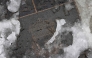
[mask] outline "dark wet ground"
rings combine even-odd
[[[55,2],[54,0],[25,0],[25,4],[21,5],[20,8],[20,17],[26,15],[38,12],[52,7],[56,5],[59,5],[64,3],[68,1],[64,0],[56,0],[59,2]]]
[[[68,24],[74,25],[74,22],[78,21],[76,20],[79,19],[79,16],[77,11],[76,8],[75,8],[70,11],[68,16],[65,16],[65,14],[63,10],[63,6],[60,6],[60,10],[57,12],[53,13],[53,11],[52,11],[54,8],[41,12],[31,15],[21,18],[19,20],[21,24],[21,26],[22,32],[21,30],[20,35],[17,41],[17,48],[14,53],[17,58],[22,58],[26,51],[28,56],[29,55],[30,57],[28,58],[44,58],[44,57],[38,55],[39,49],[41,49],[47,41],[48,40],[50,39],[53,34],[55,30],[56,24],[55,20],[58,18],[62,19],[61,18],[65,19]],[[31,13],[31,11],[23,13],[21,11],[20,16],[23,16]],[[46,54],[49,54],[47,51],[45,55],[46,57],[47,58],[48,58],[49,55]],[[72,41],[70,41],[66,43],[69,43],[70,42],[70,45]],[[35,55],[32,54],[34,51]],[[51,5],[50,7],[52,7]],[[37,10],[39,10],[38,8]],[[60,53],[59,51],[58,53]],[[32,7],[33,9],[33,6]],[[34,13],[34,10],[33,11]]]

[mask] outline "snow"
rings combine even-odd
[[[74,5],[70,4],[74,1],[70,0],[67,0],[67,3],[63,4],[65,5],[65,9],[68,11],[69,11],[74,8]]]
[[[84,51],[89,48],[92,49],[92,36],[89,23],[90,21],[90,17],[91,19],[92,13],[90,12],[92,9],[92,4],[91,6],[92,1],[91,0],[89,4],[87,3],[88,4],[84,4],[89,1],[86,0],[75,0],[80,13],[80,16],[82,20],[81,23],[76,22],[74,26],[70,28],[70,32],[71,30],[73,34],[72,33],[73,38],[73,42],[72,45],[71,45],[67,47],[62,48],[64,49],[64,56],[61,56],[61,58],[78,58],[80,54]],[[51,43],[55,40],[51,40],[52,39],[57,39],[56,36],[60,33],[57,33],[63,31],[63,30],[61,29],[65,27],[62,27],[62,23],[57,22],[57,26],[56,30],[59,31],[56,33],[57,32],[53,33],[56,35],[53,35],[51,39],[50,39],[52,42]],[[89,53],[88,58],[91,58],[92,56],[91,57],[92,53]],[[69,5],[65,8],[67,8],[70,9],[68,7]],[[48,42],[46,43],[50,42],[49,40]],[[67,31],[69,31],[68,29]]]
[[[18,20],[18,16],[17,18],[18,13],[16,13],[12,16],[14,17],[11,17],[8,21],[7,19],[3,19],[3,21],[0,21],[0,55],[1,53],[0,57],[3,55],[1,54],[6,54],[5,49],[10,47],[12,43],[14,43],[16,41],[18,34],[19,36],[20,30],[20,22]],[[6,57],[8,56],[4,56],[1,58]],[[5,32],[7,32],[11,33],[9,34]],[[9,36],[6,36],[7,35]]]
[[[90,51],[87,55],[88,58],[92,58],[92,50],[90,50]]]
[[[74,9],[74,6],[69,3],[66,3],[65,6],[66,10],[70,11],[73,7]]]
[[[10,56],[6,54],[8,54],[9,51],[10,53],[10,50],[6,49],[12,46],[14,45],[12,44],[15,44],[18,34],[19,36],[20,30],[20,22],[18,20],[19,16],[18,18],[19,14],[19,11],[18,13],[20,5],[21,1],[22,0],[10,0],[6,2],[7,8],[9,11],[14,13],[11,17],[9,18],[11,19],[6,20],[8,19],[2,19],[0,22],[0,58],[6,58]],[[4,11],[4,8],[3,10],[4,7],[0,7],[3,8],[1,10]],[[2,12],[1,14],[3,15]],[[15,13],[13,12],[17,12]]]
[[[73,44],[69,46],[64,48],[65,55],[64,58],[78,58],[81,52],[86,51],[84,50],[88,49],[88,40],[87,42],[88,36],[87,37],[86,32],[80,27],[82,27],[80,23],[75,24],[72,28],[71,26],[71,31],[73,32],[72,36],[73,34]]]
[[[76,22],[74,26],[70,28],[71,29],[66,31],[72,31],[73,35],[72,33],[73,39],[73,44],[69,46],[64,48],[64,56],[61,56],[61,58],[78,58],[80,54],[81,53],[87,49],[90,48],[92,51],[92,34],[90,28],[90,23],[89,25],[92,14],[92,0],[75,0],[77,6],[79,11],[79,14],[81,18],[81,22],[80,23]],[[55,29],[59,32],[55,33],[57,32],[53,33],[56,34],[52,36],[52,37],[47,43],[51,41],[51,43],[57,39],[56,37],[59,33],[60,32],[65,30],[61,30],[65,27],[62,28],[62,23],[57,22],[57,26],[60,26]],[[90,55],[92,55],[91,51],[88,55],[88,58],[92,58],[92,56]],[[68,5],[67,4],[66,8],[69,9],[68,7],[70,6]],[[50,40],[53,39],[55,40]],[[50,47],[49,45],[48,47]],[[49,44],[50,46],[50,43]]]
[[[92,0],[75,0],[77,8],[78,8],[80,16],[82,21],[81,20],[82,26],[83,31],[84,30],[87,37],[88,45],[91,50],[92,50],[92,32],[91,34],[92,29],[91,31],[90,28],[91,30],[90,25],[91,22],[90,22],[92,19],[91,20],[92,14]],[[92,56],[87,56],[89,57],[87,58],[92,58]],[[91,54],[92,55],[92,53],[88,53]],[[91,25],[92,25],[92,24],[91,23]]]
[[[11,0],[9,1],[11,2],[7,3],[7,7],[10,12],[15,12],[19,10],[21,2],[21,0]]]
[[[56,36],[58,36],[59,34],[62,34],[62,32],[64,32],[66,28],[67,32],[70,31],[73,33],[72,36],[73,36],[73,42],[72,45],[69,46],[67,47],[64,47],[63,50],[64,50],[64,56],[62,56],[63,58],[78,58],[81,52],[83,52],[85,50],[89,48],[89,45],[88,45],[88,40],[87,40],[89,37],[87,34],[89,34],[87,32],[86,29],[83,28],[81,28],[84,27],[84,26],[83,27],[81,23],[76,22],[75,25],[71,27],[69,25],[68,27],[70,27],[70,28],[62,27],[62,25],[64,25],[65,24],[65,20],[64,19],[63,20],[61,19],[61,20],[57,20],[57,28],[56,28],[56,32],[54,33],[55,35],[52,36],[52,38],[47,43],[49,43],[49,44],[46,45],[50,45],[50,46],[48,46],[48,49],[52,49],[50,44],[53,43],[53,41],[58,40],[58,38]],[[57,41],[58,45],[60,44]],[[62,38],[61,39],[59,39],[60,42]],[[51,40],[54,39],[54,40]],[[87,29],[88,30],[88,29]],[[55,33],[56,33],[56,34]],[[51,41],[52,41],[52,42]],[[50,42],[50,43],[49,42]]]
[[[62,25],[64,25],[66,23],[64,19],[60,19],[62,20],[56,20],[57,24],[56,30],[54,34],[50,40],[46,43],[48,45],[52,43],[55,39],[55,38],[59,33],[60,29],[61,31]]]
[[[66,32],[70,31],[74,34],[72,34],[73,38],[73,42],[72,45],[68,46],[69,47],[65,47],[63,48],[64,52],[64,53],[63,57],[61,54],[61,56],[57,56],[57,58],[78,58],[82,52],[86,50],[87,49],[91,49],[91,51],[88,55],[88,58],[92,58],[91,54],[92,56],[92,34],[90,28],[90,22],[92,14],[92,0],[75,0],[77,6],[79,11],[79,14],[81,18],[81,22],[77,22],[73,25],[75,26],[70,27],[72,26],[65,27],[67,28],[63,27],[62,26],[67,23],[63,23],[64,20],[65,22],[64,18],[62,22],[62,20],[61,18],[61,22],[59,22],[60,20],[55,21],[57,22],[57,25],[56,30],[54,34],[48,42],[46,43],[47,45],[48,50],[49,50],[53,49],[52,45],[54,45],[52,43],[57,40],[58,40],[58,39],[57,36],[59,37],[60,35],[58,34],[63,34],[61,33],[65,30],[64,29],[68,31]],[[65,6],[67,10],[70,10],[71,8],[71,4],[66,4]],[[59,41],[61,41],[62,37],[61,39],[59,39]],[[59,42],[56,43],[59,45]],[[68,28],[69,27],[71,28]]]

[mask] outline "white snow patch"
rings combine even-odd
[[[74,9],[74,6],[69,3],[66,3],[65,6],[66,10],[70,11],[73,7]]]
[[[62,20],[56,20],[57,24],[56,30],[54,34],[50,40],[46,43],[48,45],[52,43],[54,42],[52,41],[54,41],[56,36],[60,33],[60,29],[61,30],[63,25],[66,23],[64,19],[60,19]]]
[[[18,11],[20,6],[21,0],[11,0],[9,1],[11,2],[7,3],[7,7],[10,12],[14,12]]]
[[[61,56],[61,58],[78,58],[80,54],[80,53],[89,48],[92,49],[92,34],[90,30],[90,23],[89,25],[92,14],[92,0],[75,0],[77,6],[79,11],[80,16],[82,20],[81,19],[81,23],[74,23],[76,24],[72,27],[71,28],[72,33],[73,32],[72,36],[73,34],[73,44],[69,46],[64,48],[64,56]],[[92,53],[89,53],[88,58],[92,58],[92,55],[91,57]],[[70,5],[66,5],[66,8],[69,9]],[[62,28],[61,26],[61,29],[61,30],[57,30],[60,32],[62,31]],[[55,36],[58,34],[51,36],[55,38]],[[59,29],[60,29],[60,27],[58,28],[55,29]]]
[[[81,23],[78,23],[74,25],[71,29],[71,30],[73,33],[73,44],[65,48],[64,49],[64,54],[65,52],[64,58],[78,58],[81,52],[82,52],[89,48],[87,38],[88,40],[88,36],[87,36],[85,31],[83,30],[81,25],[79,24]]]
[[[4,19],[3,21],[0,21],[0,57],[2,58],[6,58],[7,57],[6,54],[6,50],[5,52],[6,48],[7,48],[11,46],[11,44],[15,42],[17,38],[18,34],[19,36],[20,30],[20,21],[19,23],[18,19],[16,12],[13,17],[9,20]],[[11,32],[12,33],[7,36],[9,37],[6,37],[5,32],[5,31],[9,31],[7,30],[8,28]]]
[[[70,0],[68,0],[68,2],[64,4],[67,11],[69,11],[74,8],[74,5],[70,4],[74,1]]]
[[[21,0],[9,0],[9,2],[6,2],[7,6],[7,9],[11,12],[17,12],[13,14],[9,20],[5,19],[2,19],[2,21],[0,21],[0,58],[7,58],[8,57],[9,58],[9,56],[8,54],[7,56],[8,52],[11,52],[6,48],[10,48],[8,47],[12,46],[12,43],[13,45],[16,41],[18,34],[19,36],[20,30],[20,21],[19,23],[18,18],[19,12],[18,11],[20,6]]]
[[[65,27],[62,27],[62,25],[64,25],[64,24],[62,24],[63,21],[62,21],[62,19],[61,20],[62,22],[59,21],[59,20],[57,20],[57,28],[56,28],[56,32],[54,33],[55,35],[53,35],[52,38],[47,43],[50,43],[46,45],[50,45],[50,46],[48,46],[48,49],[51,49],[51,45],[50,44],[53,43],[53,41],[57,40],[57,37],[56,36],[64,31],[63,29],[66,29],[67,31],[71,31],[73,34],[72,35],[73,36],[73,42],[72,45],[69,46],[64,48],[64,56],[61,57],[61,58],[63,57],[63,58],[78,58],[81,52],[81,53],[87,49],[90,48],[90,45],[91,45],[92,39],[91,38],[92,38],[92,35],[91,36],[90,29],[86,27],[86,25],[83,25],[81,23],[78,23],[79,22],[75,23],[75,25],[69,28],[66,29]],[[55,34],[55,33],[57,33],[57,34]],[[52,40],[53,38],[54,40]],[[52,42],[50,42],[51,40]],[[61,25],[60,25],[61,24]],[[69,26],[68,26],[69,27]]]

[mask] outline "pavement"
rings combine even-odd
[[[15,49],[14,54],[17,58],[23,58],[24,54],[25,56],[26,51],[30,51],[30,52],[32,51],[36,53],[35,49],[36,51],[39,47],[42,48],[43,48],[45,43],[50,39],[54,32],[56,27],[56,23],[55,20],[58,19],[65,19],[68,24],[74,25],[75,22],[79,19],[79,15],[77,10],[76,7],[73,9],[69,11],[69,15],[66,16],[63,9],[63,6],[60,6],[60,10],[54,13],[53,14],[53,10],[54,8],[49,9],[41,12],[36,13],[32,15],[30,15],[23,17],[22,16],[29,14],[30,14],[29,12],[25,14],[26,13],[22,14],[24,13],[20,13],[21,17],[20,15],[21,18],[19,20],[21,24],[21,26],[22,32],[21,30],[20,35],[17,40],[17,49]],[[31,55],[30,58],[41,58],[41,56],[39,56]],[[72,42],[72,40],[68,41],[71,42]],[[48,56],[47,54],[46,56]]]

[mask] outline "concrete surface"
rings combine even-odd
[[[29,16],[22,18],[19,19],[19,20],[21,24],[22,29],[24,29],[24,30],[20,32],[20,35],[17,41],[17,49],[15,49],[14,54],[17,58],[22,58],[25,53],[27,50],[32,51],[33,49],[32,50],[33,40],[32,35],[29,31],[29,27],[39,19],[39,18],[43,20],[48,20],[49,19],[55,21],[55,19],[60,18],[61,18],[65,19],[67,23],[73,25],[75,21],[76,23],[77,19],[79,19],[78,13],[76,9],[77,8],[72,9],[69,13],[71,14],[69,16],[65,16],[64,12],[63,11],[63,7],[60,7],[60,10],[58,12],[54,13],[53,14],[52,9],[42,12]],[[40,43],[46,40],[47,39],[51,39],[49,38],[53,35],[51,35],[48,37],[44,36],[46,37],[40,41]],[[36,57],[31,57],[34,58],[40,58],[42,57],[37,57],[34,55]],[[40,34],[39,36],[41,36]]]
[[[40,49],[36,46],[35,42],[36,43],[40,46],[40,48],[44,47],[45,42],[50,39],[50,37],[54,34],[49,31],[48,30],[47,33],[46,32],[46,30],[43,28],[44,29],[42,34],[38,33],[40,35],[37,37],[41,36],[40,39],[40,40],[35,39],[38,41],[34,41],[33,33],[35,34],[38,32],[33,32],[32,30],[30,32],[30,29],[33,29],[32,26],[34,24],[35,24],[38,26],[40,25],[36,24],[36,22],[38,22],[39,19],[44,20],[51,20],[50,24],[51,22],[55,22],[53,23],[55,24],[53,29],[55,30],[56,25],[55,20],[58,18],[62,19],[61,18],[65,19],[67,23],[71,25],[71,26],[74,25],[74,24],[79,18],[78,12],[77,12],[76,8],[75,8],[70,11],[69,10],[69,15],[67,16],[65,16],[63,8],[63,6],[60,6],[60,10],[54,13],[53,14],[53,9],[55,8],[47,10],[39,13],[27,16],[19,19],[20,23],[21,23],[21,27],[22,31],[20,32],[20,36],[18,37],[17,44],[17,48],[15,50],[13,55],[14,55],[18,58],[22,58],[25,54],[26,51],[31,51],[27,54],[29,55],[29,54],[35,52],[35,53],[39,52],[38,49]],[[30,57],[31,58],[44,58],[41,56],[37,56],[38,54],[33,55],[31,54]],[[49,35],[44,35],[43,37],[43,34],[44,33],[47,34]],[[48,56],[49,55],[44,55],[46,56],[47,58],[49,57]],[[40,26],[44,26],[44,22],[43,25],[41,24],[42,25]],[[71,40],[68,42],[73,42]],[[39,31],[41,29],[37,30]],[[49,32],[51,34],[48,34]],[[39,28],[41,27],[38,27],[38,29]]]

